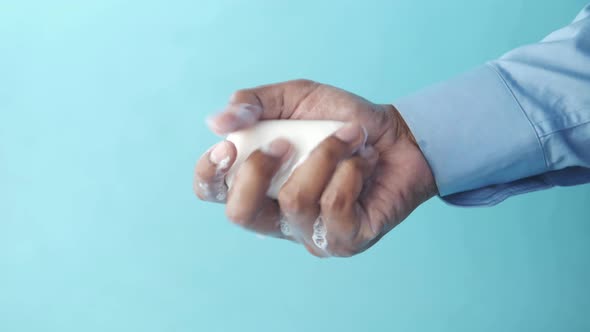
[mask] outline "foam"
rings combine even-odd
[[[282,215],[280,220],[279,223],[280,230],[283,235],[288,237],[291,236],[292,236],[292,231],[287,219],[284,215]]]
[[[218,201],[224,201],[227,197],[227,189],[224,183],[223,178],[219,178],[213,184],[213,188],[207,183],[199,181],[197,184],[201,191],[204,196],[208,199],[214,198]]]
[[[227,169],[230,159],[230,158],[231,157],[227,156],[218,163],[217,167],[217,171],[218,173],[223,171]]]
[[[201,190],[201,191],[205,197],[211,197],[211,192],[208,184],[200,181],[198,182],[198,186]]]
[[[219,201],[223,201],[227,198],[227,194],[224,189],[223,191],[218,192],[215,197]]]
[[[319,248],[323,250],[327,248],[328,243],[326,238],[327,232],[327,230],[323,221],[322,217],[320,215],[313,225],[313,230],[312,239],[315,245]]]

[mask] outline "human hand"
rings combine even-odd
[[[410,214],[416,207],[436,194],[437,190],[432,173],[409,129],[393,105],[374,104],[358,96],[334,87],[305,80],[297,80],[237,91],[233,94],[226,109],[209,120],[209,127],[218,134],[223,135],[251,126],[260,120],[277,119],[320,120],[339,120],[348,124],[323,141],[293,173],[281,189],[277,201],[266,196],[271,179],[292,152],[291,143],[282,139],[275,140],[270,145],[251,154],[238,170],[230,192],[225,185],[225,176],[238,155],[235,147],[230,141],[222,141],[210,149],[201,157],[196,166],[194,188],[198,197],[203,200],[226,203],[226,214],[232,222],[261,234],[290,239],[303,244],[315,256],[352,256],[369,248]],[[322,232],[326,235],[321,242],[313,235]]]

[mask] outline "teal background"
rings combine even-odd
[[[261,239],[226,222],[222,206],[198,202],[190,190],[195,159],[217,139],[204,125],[204,117],[222,107],[233,89],[303,77],[339,86],[378,102],[391,102],[426,85],[456,75],[521,44],[533,42],[571,21],[587,1],[494,0],[300,1],[175,1],[12,1],[0,0],[0,331],[342,331],[590,331],[590,186],[563,188],[513,198],[497,207],[482,209],[451,208],[436,198],[425,204],[370,251],[350,259],[317,260],[297,246],[272,239]]]

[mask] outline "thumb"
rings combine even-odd
[[[301,101],[317,88],[321,84],[308,80],[295,80],[279,83],[260,86],[252,88],[239,90],[233,93],[227,106],[219,113],[207,119],[207,122],[212,131],[218,134],[223,135],[252,126],[261,119],[284,119],[289,118]]]

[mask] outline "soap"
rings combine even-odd
[[[276,174],[271,181],[267,196],[276,199],[281,188],[293,172],[296,167],[304,161],[312,150],[322,141],[344,125],[344,122],[325,120],[264,120],[251,127],[230,134],[226,139],[234,144],[237,150],[237,156],[236,160],[226,175],[226,183],[230,189],[234,178],[240,166],[248,157],[253,152],[258,149],[267,145],[274,140],[278,138],[282,138],[286,139],[293,144],[294,149],[294,153],[292,157]]]

